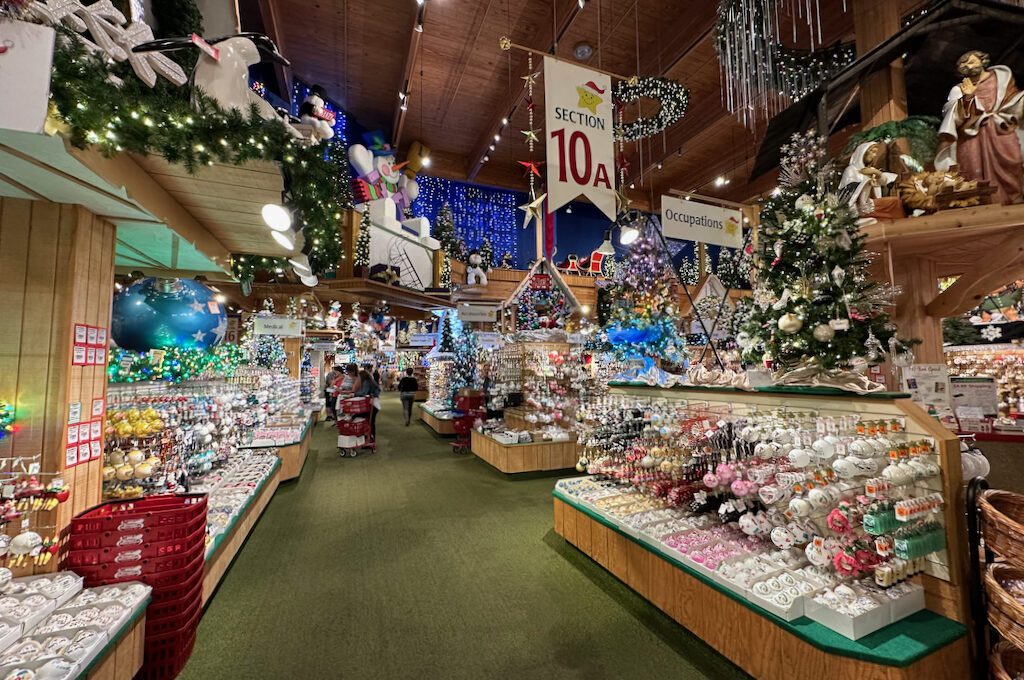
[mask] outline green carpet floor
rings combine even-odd
[[[301,478],[281,486],[212,600],[201,623],[195,650],[181,678],[206,680],[250,678],[439,679],[555,678],[624,679],[660,677],[725,680],[746,676],[553,532],[551,491],[555,477],[510,479],[471,455],[454,455],[449,444],[418,421],[403,427],[397,397],[386,394],[378,423],[379,453],[339,459],[331,423],[316,425],[311,451]]]

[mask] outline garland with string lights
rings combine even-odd
[[[55,43],[51,84],[51,103],[66,126],[71,145],[81,148],[94,147],[107,156],[123,152],[161,155],[170,163],[183,165],[190,173],[215,162],[237,165],[256,160],[277,161],[291,188],[289,206],[295,213],[296,223],[302,224],[309,247],[308,257],[314,273],[320,274],[335,267],[341,255],[339,228],[343,212],[353,204],[345,154],[299,143],[280,122],[263,120],[255,106],[245,113],[233,109],[226,111],[200,92],[193,92],[161,82],[151,89],[133,75],[127,63],[108,65],[101,56],[88,52],[81,41],[71,35]],[[257,259],[252,255],[232,268],[251,279],[255,271],[281,268],[283,258]],[[112,83],[112,75],[120,79],[119,84]]]
[[[368,209],[361,214],[360,221],[360,226],[356,244],[354,262],[355,266],[369,266],[370,262],[371,221]]]
[[[0,440],[4,439],[7,435],[12,433],[14,430],[15,414],[15,410],[13,405],[3,400],[0,400]]]
[[[186,349],[173,347],[163,351],[162,358],[154,359],[152,351],[140,352],[118,349],[110,353],[107,371],[108,383],[132,383],[148,381],[163,381],[174,383],[205,377],[232,377],[241,363],[244,355],[242,348],[234,344],[222,344],[209,349],[192,348]]]
[[[682,118],[685,114],[689,101],[689,91],[677,81],[661,77],[635,77],[618,81],[615,86],[614,95],[620,109],[624,105],[642,98],[657,100],[661,105],[656,115],[652,117],[642,117],[632,122],[616,126],[616,135],[621,139],[628,141],[635,141],[658,134]]]

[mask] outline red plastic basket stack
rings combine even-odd
[[[62,559],[63,568],[72,569],[84,577],[86,586],[91,587],[126,581],[140,581],[153,587],[151,602],[147,610],[144,665],[137,678],[143,680],[172,680],[181,671],[191,654],[202,609],[207,504],[206,495],[161,495],[130,501],[112,501],[93,508],[72,520]]]

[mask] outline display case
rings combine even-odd
[[[864,678],[968,678],[967,609],[963,539],[962,477],[958,439],[903,394],[887,393],[862,396],[824,388],[739,390],[699,388],[663,389],[621,385],[613,387],[610,394],[641,420],[611,435],[620,442],[661,428],[650,413],[689,413],[690,442],[728,434],[718,449],[704,448],[712,462],[671,457],[648,442],[617,457],[600,453],[597,438],[581,438],[593,477],[559,481],[554,491],[555,531],[754,677],[779,679],[823,675]],[[905,478],[883,474],[882,452],[862,453],[869,443],[884,442],[895,470],[919,470]],[[870,543],[874,536],[893,538],[873,545],[887,547],[886,558],[859,554],[854,569],[852,547]],[[911,530],[884,526],[878,507],[891,507]],[[730,486],[723,471],[735,472],[742,482]],[[774,597],[789,586],[798,587],[792,597]],[[871,467],[858,473],[840,459]],[[750,454],[734,459],[728,446]],[[771,448],[791,435],[792,446]],[[836,550],[816,560],[823,545]],[[796,470],[801,476],[798,485],[789,476]],[[725,470],[714,463],[731,461]],[[830,488],[839,492],[830,502]]]

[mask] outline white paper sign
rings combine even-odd
[[[612,86],[610,76],[546,56],[544,62],[546,163],[547,171],[548,211],[552,212],[581,195],[586,197],[611,220],[615,219],[614,163]]]
[[[666,237],[737,248],[743,246],[742,224],[743,217],[740,211],[707,204],[694,200],[685,200],[673,196],[663,195],[661,201],[662,230]]]
[[[55,35],[54,28],[20,21],[0,21],[0,49],[4,50],[0,56],[0,92],[5,93],[0,99],[0,128],[35,133],[43,132],[48,108],[51,70]]]
[[[288,317],[268,316],[263,317],[258,316],[254,318],[254,331],[256,335],[269,335],[289,337],[297,337],[302,335],[303,329],[303,323],[301,320]]]
[[[475,305],[463,304],[458,307],[458,316],[461,321],[465,323],[470,322],[496,322],[498,307],[490,305]]]
[[[425,347],[430,347],[434,345],[436,336],[432,333],[415,333],[409,335],[408,342],[408,346]]]

